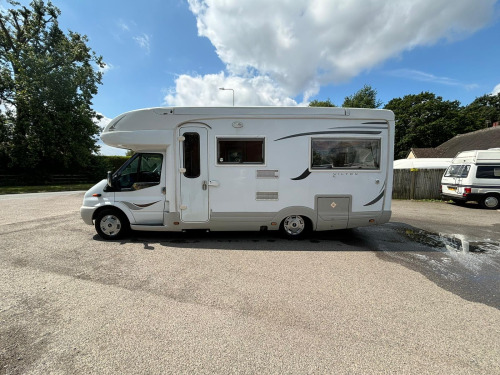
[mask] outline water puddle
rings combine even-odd
[[[472,238],[461,234],[435,233],[411,227],[402,226],[394,228],[399,235],[406,239],[406,248],[401,251],[384,251],[383,257],[399,263],[420,272],[441,286],[469,300],[485,303],[500,309],[500,244],[498,240]]]
[[[398,228],[397,231],[412,240],[419,243],[433,248],[439,251],[486,254],[500,254],[500,243],[497,241],[493,241],[488,239],[480,240],[475,240],[460,234],[434,233],[422,230],[418,230],[406,228]]]

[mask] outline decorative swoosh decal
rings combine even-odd
[[[310,169],[306,169],[300,176],[290,179],[293,180],[301,180],[306,178],[312,173],[308,170]]]
[[[332,134],[381,134],[381,131],[354,131],[350,130],[352,131],[326,131],[316,132],[300,133],[287,136],[277,139],[273,141],[278,141],[290,138],[305,136],[311,135]]]
[[[152,203],[141,204],[137,204],[124,201],[121,202],[124,204],[132,210],[140,210],[144,208],[148,207],[157,203],[161,201],[152,202]]]
[[[382,191],[379,196],[370,202],[364,205],[365,207],[368,206],[372,205],[376,203],[384,196],[385,192],[386,191]]]
[[[365,207],[368,206],[372,205],[376,203],[381,199],[382,199],[385,194],[386,182],[384,182],[384,183],[379,194],[375,199],[368,203],[364,205]]]
[[[383,127],[365,126],[351,126],[347,127],[332,127],[327,129],[361,129],[380,130],[387,130],[387,126]],[[388,125],[385,123],[381,123],[375,122],[373,123],[362,123],[365,124],[371,124]]]

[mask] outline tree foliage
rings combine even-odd
[[[0,153],[8,156],[10,165],[17,168],[50,170],[74,165],[83,166],[89,163],[90,155],[98,149],[95,136],[99,133],[99,128],[95,122],[99,116],[91,109],[92,98],[97,92],[97,86],[101,84],[102,74],[98,69],[103,67],[102,57],[96,55],[87,45],[87,37],[71,31],[65,34],[58,25],[59,10],[49,2],[45,4],[42,0],[33,0],[28,8],[10,0],[10,9],[0,11],[0,105]]]
[[[309,103],[309,107],[337,107],[331,101],[329,97],[328,99],[323,101],[315,100],[314,100]]]
[[[424,148],[435,147],[455,136],[462,125],[459,120],[460,116],[460,103],[457,101],[445,101],[440,97],[428,92],[423,92],[416,95],[407,95],[402,98],[395,98],[388,102],[384,109],[391,109],[395,114],[396,121],[395,140],[395,158],[405,158],[412,147]]]
[[[364,85],[361,89],[354,94],[350,96],[345,97],[342,107],[349,108],[378,108],[382,105],[381,101],[377,99],[377,91],[369,85]]]
[[[491,126],[495,122],[500,121],[500,93],[494,95],[487,94],[477,98],[471,103],[463,109],[462,114],[464,120],[468,125],[467,131],[471,131]]]

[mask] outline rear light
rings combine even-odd
[[[471,189],[470,187],[468,188],[464,188],[464,191],[463,196],[465,197],[469,194],[471,193]]]

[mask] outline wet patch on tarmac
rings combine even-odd
[[[482,303],[500,309],[500,241],[488,239],[475,239],[459,234],[435,233],[400,224],[391,223],[387,225],[392,227],[394,234],[401,237],[406,244],[404,249],[397,251],[390,246],[382,244],[378,257],[384,260],[395,262],[422,274],[439,286],[469,301]]]

